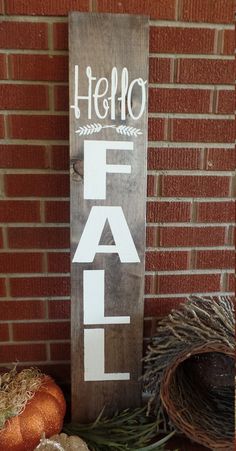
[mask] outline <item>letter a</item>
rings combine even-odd
[[[140,260],[135,246],[128,226],[122,208],[118,206],[94,206],[91,210],[73,259],[73,262],[88,263],[93,261],[96,253],[118,253],[122,263],[133,263],[140,262]],[[115,245],[101,245],[99,244],[106,221],[109,223],[114,239]]]

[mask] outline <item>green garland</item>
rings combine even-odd
[[[111,418],[103,417],[103,411],[99,416],[95,422],[86,425],[82,424],[71,423],[64,426],[63,431],[69,435],[79,435],[86,443],[91,451],[156,451],[164,451],[164,444],[174,435],[175,431],[172,432],[167,436],[154,443],[153,442],[159,432],[160,421],[146,416],[146,405],[144,408],[128,409],[116,414]]]

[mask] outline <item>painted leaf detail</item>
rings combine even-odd
[[[137,136],[142,134],[141,130],[131,126],[119,125],[121,126],[116,127],[116,129],[117,133],[129,136],[133,136],[137,137]]]
[[[79,136],[86,135],[90,135],[94,133],[99,133],[103,127],[102,126],[100,123],[96,123],[92,124],[88,124],[84,126],[81,126],[74,132],[79,134]]]
[[[103,126],[99,123],[94,123],[92,124],[88,124],[84,126],[81,126],[74,132],[79,134],[79,136],[92,135],[90,134],[99,133],[102,129],[107,128],[111,128],[115,129],[118,134],[137,137],[138,135],[142,135],[142,133],[140,129],[130,126],[122,125],[118,126],[112,125],[105,125]]]

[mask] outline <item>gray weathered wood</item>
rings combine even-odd
[[[71,203],[71,253],[73,257],[92,206],[122,206],[132,236],[141,261],[141,263],[121,263],[118,254],[97,254],[93,263],[71,263],[72,339],[72,415],[74,420],[85,421],[94,420],[105,405],[105,414],[112,414],[118,409],[137,406],[141,404],[141,390],[140,379],[142,367],[144,275],[146,171],[147,109],[140,119],[134,121],[129,115],[125,121],[121,121],[118,115],[114,122],[110,119],[98,120],[94,113],[89,122],[87,116],[86,102],[81,102],[81,118],[75,119],[73,109],[70,114]],[[70,16],[70,43],[70,106],[74,101],[74,66],[78,64],[80,72],[79,91],[86,94],[87,86],[85,71],[87,66],[91,66],[93,73],[97,78],[104,77],[110,78],[111,71],[114,65],[120,71],[126,66],[129,72],[130,81],[139,77],[148,80],[148,18],[141,16],[73,13]],[[130,381],[114,381],[84,382],[83,341],[84,328],[83,321],[83,272],[87,269],[104,269],[106,278],[105,295],[105,316],[130,316],[131,324],[98,326],[105,328],[105,372],[130,372]],[[135,149],[131,152],[113,151],[109,153],[109,163],[118,164],[131,164],[132,174],[115,174],[107,175],[107,200],[83,200],[83,151],[85,138],[89,140],[96,139],[114,141],[133,141]],[[112,128],[103,129],[99,134],[84,137],[74,133],[78,126],[99,122],[105,124],[126,125],[141,129],[143,134],[136,137],[120,135]],[[110,228],[105,227],[102,238],[103,244],[112,244]],[[134,88],[132,102],[139,102],[139,97]]]

